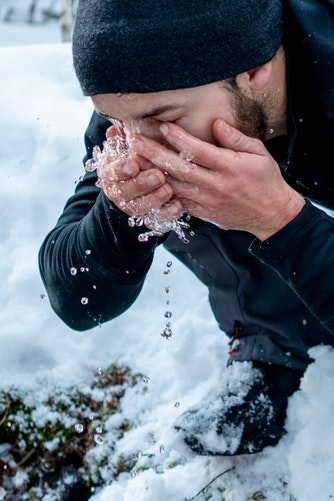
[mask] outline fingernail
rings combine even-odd
[[[135,149],[140,151],[144,149],[144,144],[143,140],[137,137],[136,136],[133,140],[133,144],[135,148]]]
[[[135,173],[135,171],[134,166],[130,163],[126,161],[121,165],[121,171],[124,175],[128,175],[130,176]]]
[[[161,184],[160,178],[155,174],[151,174],[151,172],[147,177],[146,182],[147,180],[148,185],[154,187],[152,186],[157,186]]]
[[[165,204],[166,207],[168,211],[171,215],[175,215],[179,213],[180,212],[180,208],[179,206],[172,203],[168,203],[170,204]]]
[[[166,124],[162,124],[160,127],[160,129],[161,133],[165,136],[168,135],[169,131],[169,126]]]
[[[155,193],[155,195],[163,200],[165,199],[169,192],[167,188],[165,186],[161,186]]]
[[[220,120],[220,123],[224,130],[227,135],[230,131],[230,128],[228,124],[223,120]]]

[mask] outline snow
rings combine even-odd
[[[159,250],[141,296],[130,310],[114,321],[84,333],[73,332],[59,320],[50,308],[37,268],[37,253],[44,236],[52,227],[83,172],[81,161],[84,153],[83,134],[92,110],[91,102],[82,96],[72,68],[70,45],[58,43],[56,29],[39,26],[22,29],[22,24],[0,25],[1,110],[0,129],[1,206],[0,289],[0,377],[2,389],[15,385],[27,389],[33,396],[35,391],[51,392],[55,386],[87,383],[99,367],[106,367],[113,363],[124,364],[147,376],[141,383],[146,392],[138,392],[130,388],[123,399],[122,414],[137,425],[117,442],[117,453],[137,453],[142,467],[135,475],[122,474],[113,484],[107,477],[105,488],[91,497],[93,501],[181,501],[187,498],[205,499],[195,494],[212,481],[211,500],[245,501],[249,499],[324,501],[334,499],[334,429],[332,423],[334,412],[334,354],[332,348],[320,345],[310,351],[315,360],[305,373],[300,390],[290,398],[287,421],[288,432],[276,448],[269,448],[261,454],[231,458],[210,458],[195,456],[185,451],[177,436],[171,431],[173,423],[181,413],[219,386],[223,376],[227,355],[227,340],[214,321],[207,299],[207,290],[173,257],[169,275],[164,274],[170,256],[163,248]],[[168,340],[159,335],[165,324],[166,286],[170,286],[173,337]]]

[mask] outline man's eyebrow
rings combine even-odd
[[[174,110],[177,108],[177,105],[156,105],[150,109],[133,117],[134,120],[142,120],[149,117],[158,116],[166,112]],[[98,114],[110,121],[117,120],[117,119],[99,110],[96,110],[97,114]]]
[[[115,120],[115,119],[107,114],[106,114],[101,111],[97,109],[95,109],[96,113],[101,116],[105,118],[110,121]]]
[[[151,109],[143,113],[136,116],[135,119],[139,120],[155,116],[158,116],[166,112],[174,110],[178,106],[174,105],[158,105],[156,106],[155,106]]]

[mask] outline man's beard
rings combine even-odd
[[[268,130],[268,119],[263,105],[245,95],[238,86],[235,80],[232,78],[222,82],[222,87],[229,91],[232,101],[235,123],[235,127],[247,136],[257,138],[264,142],[267,138]]]

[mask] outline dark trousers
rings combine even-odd
[[[201,281],[208,286],[211,307],[221,329],[232,338],[236,338],[231,348],[230,361],[235,360],[261,361],[281,365],[303,371],[312,360],[308,354],[308,348],[321,344],[334,345],[334,338],[309,311],[288,285],[271,269],[259,261],[249,253],[248,249],[255,237],[245,232],[223,230],[211,224],[193,219],[190,226],[194,236],[189,236],[189,244],[183,242],[172,232],[163,245],[196,274]]]

